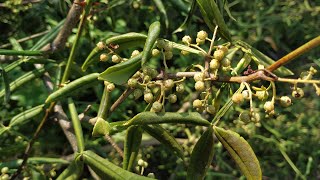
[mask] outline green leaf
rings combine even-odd
[[[18,78],[12,82],[11,82],[9,86],[10,86],[10,92],[12,93],[21,86],[22,86],[28,83],[34,79],[41,76],[44,72],[53,67],[54,66],[50,65],[49,66],[38,68],[40,69],[36,69],[27,73],[26,73]],[[1,98],[6,94],[6,90],[4,89],[0,91],[0,98]],[[5,71],[7,70],[3,70],[3,72]]]
[[[38,51],[22,50],[23,51],[14,50],[0,49],[0,55],[5,55],[20,56],[18,55],[25,56],[43,56],[44,54],[44,52],[42,51]]]
[[[103,93],[100,103],[98,112],[97,117],[99,118],[106,119],[107,117],[110,106],[110,93],[107,88],[107,85],[105,85],[103,92]]]
[[[214,132],[216,136],[218,139],[227,150],[236,163],[239,167],[242,172],[246,177],[249,180],[257,180],[262,179],[262,174],[259,162],[254,152],[251,147],[246,140],[237,133],[232,131],[221,128],[215,126],[214,128]]]
[[[163,0],[153,0],[153,1],[157,8],[160,12],[160,20],[163,27],[165,27],[165,31],[167,34],[168,26],[169,28],[169,23],[167,13],[164,5],[162,1]]]
[[[7,71],[6,73],[5,69],[2,68],[2,64],[0,67],[0,72],[2,73],[0,73],[2,77],[4,88],[5,89],[1,91],[0,94],[0,99],[2,95],[1,94],[3,93],[2,91],[4,91],[5,97],[4,95],[4,101],[5,103],[9,102],[10,98],[10,94],[11,94],[9,81],[7,75]]]
[[[254,48],[245,42],[240,40],[238,40],[237,42],[236,40],[236,45],[245,49],[246,49],[248,54],[251,54],[251,58],[258,64],[261,64],[265,66],[265,68],[266,68],[275,62],[275,61],[270,58],[258,50]],[[293,72],[283,66],[280,67],[273,72],[276,74],[282,76],[286,76],[293,75]]]
[[[37,165],[42,164],[69,164],[69,161],[67,161],[63,159],[59,158],[41,157],[31,157],[27,159],[27,164]],[[17,160],[13,160],[5,162],[0,162],[0,169],[4,167],[7,167],[11,169],[15,169],[19,167],[21,164],[23,160],[21,159],[15,159]]]
[[[61,88],[49,95],[45,102],[45,103],[49,103],[57,100],[67,96],[74,92],[74,91],[82,89],[89,87],[98,82],[97,79],[99,73],[92,73],[77,79],[67,84]]]
[[[184,159],[183,147],[177,142],[174,136],[173,136],[166,130],[161,126],[157,124],[153,124],[155,125],[143,125],[142,128],[150,135],[156,139],[162,144],[169,148],[169,149],[173,151],[182,159]]]
[[[107,134],[109,134],[109,132],[111,128],[110,124],[102,118],[98,117],[97,116],[97,120],[95,124],[92,132],[92,136],[96,137],[99,136],[103,136]]]
[[[195,179],[200,180],[205,178],[207,170],[208,170],[213,159],[214,152],[213,147],[214,149],[214,141],[213,130],[211,126],[202,134],[202,135],[198,141],[193,149],[190,159],[190,164],[188,168],[187,177],[188,180],[193,180]]]
[[[231,37],[229,31],[221,14],[217,5],[214,0],[197,0],[197,2],[200,8],[201,13],[204,19],[204,20],[212,32],[214,32],[215,27],[215,23],[218,27],[219,25],[218,32],[222,37],[228,41],[231,41]]]
[[[106,159],[105,159],[91,151],[84,151],[82,154],[82,158],[84,162],[92,168],[94,172],[96,172],[101,178],[106,179],[125,180],[129,179],[132,180],[148,180],[152,179],[132,173],[121,168],[112,163]]]
[[[149,26],[148,35],[148,36],[145,43],[142,54],[141,61],[141,65],[143,66],[147,61],[150,57],[152,49],[156,41],[159,36],[160,32],[160,27],[161,27],[159,22],[157,21],[153,23]]]
[[[128,60],[110,67],[99,75],[98,79],[101,80],[112,82],[118,85],[120,85],[126,83],[129,78],[137,71],[141,68],[141,61],[142,53],[141,53],[138,55],[133,57]]]
[[[18,125],[24,124],[28,122],[28,120],[32,119],[34,117],[43,111],[44,109],[45,104],[43,104],[38,106],[37,106],[27,110],[17,115],[12,118],[9,124],[9,127],[12,127]]]
[[[240,59],[235,68],[234,67],[231,73],[231,75],[238,75],[246,68],[247,68],[251,61],[251,56],[247,53],[245,53],[241,59]]]
[[[172,34],[173,34],[184,31],[190,23],[195,12],[196,6],[196,0],[193,0],[191,6],[190,10],[189,11],[187,16],[184,21]],[[177,0],[172,0],[175,1]]]
[[[77,160],[73,160],[75,161],[72,161],[69,165],[57,178],[57,180],[74,180],[79,179],[80,175],[81,176],[83,169],[83,162]]]
[[[82,129],[79,117],[78,116],[77,110],[73,101],[72,98],[68,98],[68,107],[70,112],[72,123],[76,138],[77,142],[78,152],[80,152],[84,151],[85,147],[84,142]]]
[[[202,118],[200,114],[195,112],[187,113],[177,113],[171,112],[161,113],[147,112],[143,112],[138,114],[124,124],[124,125],[128,126],[135,125],[158,124],[163,123],[184,123],[197,125],[210,126],[210,121],[209,123],[206,119]]]
[[[138,126],[132,126],[127,129],[125,140],[124,143],[124,150],[123,165],[123,169],[130,171],[132,171],[133,166],[136,161],[137,156],[139,152],[139,147],[141,143],[143,130]]]
[[[147,36],[143,34],[139,33],[132,32],[124,34],[115,36],[108,38],[105,42],[106,45],[112,44],[119,45],[119,46],[120,47],[115,50],[116,52],[141,45],[142,45],[145,43]],[[99,60],[99,58],[100,54],[104,52],[106,50],[101,50],[97,47],[95,47],[90,53],[81,67],[83,71],[87,71],[86,70],[92,63],[100,61]]]

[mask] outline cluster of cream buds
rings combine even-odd
[[[231,61],[229,58],[225,57],[228,52],[228,48],[226,46],[218,45],[216,49],[213,54],[213,57],[210,62],[209,66],[212,71],[214,71],[220,68],[220,66],[226,68],[230,67]]]
[[[152,104],[151,111],[154,112],[159,112],[163,110],[163,104],[165,99],[170,103],[176,103],[177,101],[177,96],[173,93],[170,94],[170,92],[172,92],[173,87],[176,86],[175,90],[176,90],[177,93],[183,93],[184,91],[184,86],[180,83],[175,83],[172,79],[160,80],[153,80],[158,74],[158,72],[154,69],[147,66],[145,66],[139,71],[130,78],[127,83],[128,87],[132,88],[134,89],[133,94],[134,98],[137,99],[143,96],[145,102],[150,104],[151,102]],[[158,95],[161,94],[165,95],[168,91],[169,95],[165,98],[157,98]]]
[[[158,39],[160,40],[157,40],[157,48],[161,49],[163,51],[165,59],[167,60],[171,60],[173,58],[173,54],[172,50],[173,48],[171,43],[166,41],[162,39]],[[152,52],[153,56],[154,54],[157,55],[156,50],[155,49],[155,52]]]
[[[7,173],[9,172],[9,168],[7,167],[3,167],[1,170],[1,174],[0,179],[3,180],[9,180],[9,175]]]

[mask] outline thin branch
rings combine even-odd
[[[132,93],[134,89],[130,88],[129,88],[125,90],[121,95],[113,104],[110,109],[109,113],[113,112],[128,96]]]
[[[48,30],[41,32],[25,37],[17,40],[18,44],[19,43],[33,39],[39,37],[48,33],[50,31]],[[0,46],[1,50],[2,48],[6,48],[12,46],[12,45],[11,43],[7,43]]]
[[[268,67],[267,70],[272,71],[273,71],[280,67],[289,62],[295,58],[318,46],[320,45],[320,36],[319,36],[315,38],[306,43],[288,54],[281,58],[277,61]]]

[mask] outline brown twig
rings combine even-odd
[[[268,67],[267,70],[271,71],[271,72],[275,70],[280,67],[289,62],[295,58],[318,46],[320,45],[320,36],[319,36],[315,38],[306,43],[288,54],[281,58],[277,61]]]
[[[130,88],[129,88],[125,90],[118,99],[114,102],[109,111],[109,113],[112,113],[125,99],[132,93],[134,89]]]

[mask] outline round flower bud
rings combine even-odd
[[[112,58],[112,62],[115,63],[119,63],[121,60],[117,55],[113,55]]]
[[[214,106],[215,105],[208,105],[206,109],[207,112],[211,114],[215,114],[216,110]]]
[[[142,69],[143,74],[147,75],[151,75],[152,73],[152,68],[148,66],[144,66]]]
[[[156,57],[157,56],[161,53],[160,52],[158,49],[153,49],[152,52],[152,56]]]
[[[230,59],[226,58],[223,58],[221,62],[221,63],[223,67],[227,67],[230,66],[231,62]]]
[[[136,50],[134,50],[131,55],[131,58],[136,56],[139,55],[140,51]]]
[[[221,45],[220,45],[216,48],[220,50],[221,50],[226,54],[228,51],[228,47]]]
[[[4,174],[1,176],[1,180],[9,180],[9,175],[8,174]]]
[[[181,93],[183,93],[185,89],[183,84],[177,84],[176,87],[176,92]]]
[[[259,70],[264,69],[265,69],[264,65],[260,64],[259,63],[258,68]]]
[[[104,53],[103,52],[100,56],[100,61],[104,62],[108,60],[108,55]]]
[[[110,92],[114,90],[115,89],[115,85],[112,83],[111,83],[107,85],[107,91]]]
[[[197,83],[197,81],[203,81],[204,79],[204,74],[202,73],[197,73],[194,75],[194,79]]]
[[[268,92],[264,90],[260,90],[262,91],[256,91],[256,95],[259,100],[263,100],[262,101],[267,99],[268,97]]]
[[[189,44],[192,42],[192,38],[189,36],[185,36],[182,38],[182,42],[188,45]]]
[[[138,161],[138,165],[141,166],[143,166],[144,162],[142,159],[139,159]]]
[[[232,97],[232,101],[236,104],[239,104],[243,102],[244,100],[243,95],[240,93],[234,93]]]
[[[292,96],[295,98],[299,99],[303,97],[304,96],[304,92],[301,88],[297,88],[297,89],[292,91]]]
[[[152,108],[151,109],[155,112],[160,112],[161,111],[163,107],[161,103],[157,101],[152,104]]]
[[[247,124],[248,123],[251,121],[251,116],[249,112],[247,111],[242,111],[244,112],[240,113],[239,118],[241,121]]]
[[[253,112],[249,115],[251,115],[251,121],[256,122],[256,123],[260,121],[261,118],[259,113],[257,112]]]
[[[204,44],[205,40],[197,38],[196,37],[196,42],[199,46],[200,45]]]
[[[144,100],[148,103],[152,103],[153,101],[153,94],[151,93],[148,93],[144,94]]]
[[[203,81],[198,81],[195,83],[195,87],[196,91],[200,91],[200,92],[205,90],[205,85]]]
[[[202,107],[202,103],[201,100],[197,99],[193,101],[193,106],[194,108],[198,108]]]
[[[147,168],[148,166],[148,164],[145,160],[142,167]]]
[[[164,85],[166,89],[171,89],[174,85],[174,81],[172,79],[168,79],[164,81]]]
[[[159,73],[158,72],[157,70],[152,68],[150,74],[151,78],[153,78],[157,77]]]
[[[172,51],[173,46],[171,42],[166,42],[165,47],[164,45],[164,50],[167,51]]]
[[[264,108],[266,112],[270,112],[274,110],[274,103],[271,101],[267,101],[266,103],[265,101]]]
[[[205,40],[208,36],[207,32],[202,30],[197,33],[197,38],[202,39],[200,40]]]
[[[224,58],[225,52],[223,50],[219,49],[213,52],[215,53],[213,54],[214,58],[218,60],[219,61],[220,61]]]
[[[148,173],[147,177],[151,178],[155,178],[155,177],[154,173]]]
[[[249,90],[244,90],[243,92],[242,90],[242,95],[244,99],[249,100],[250,98]]]
[[[181,50],[181,54],[185,56],[190,54],[190,52],[189,51]]]
[[[165,47],[166,43],[163,39],[159,39],[161,40],[157,40],[157,46],[159,49],[163,49]]]
[[[171,103],[175,103],[177,100],[177,96],[174,94],[170,94],[168,97],[168,101]]]
[[[134,78],[139,78],[141,74],[142,73],[138,71],[131,77]]]
[[[3,167],[1,170],[2,175],[3,174],[7,174],[9,170],[9,168],[7,167]]]
[[[282,96],[280,99],[280,105],[284,107],[289,107],[292,103],[291,98],[287,96]]]
[[[311,66],[309,70],[309,72],[312,76],[313,75],[317,73],[317,70],[313,67]]]
[[[220,63],[217,59],[213,59],[211,60],[209,65],[211,70],[215,70],[219,68],[220,67]]]
[[[132,88],[136,87],[138,83],[137,79],[131,78],[128,80],[128,86]]]
[[[148,75],[145,75],[143,79],[144,81],[144,82],[148,83],[152,78]]]
[[[135,89],[133,93],[135,99],[136,99],[140,98],[143,94],[142,90],[140,89]]]
[[[164,53],[166,61],[167,60],[171,60],[173,58],[173,54],[172,51],[165,51]]]
[[[102,42],[98,42],[96,45],[99,50],[102,50],[106,47],[104,43]]]

